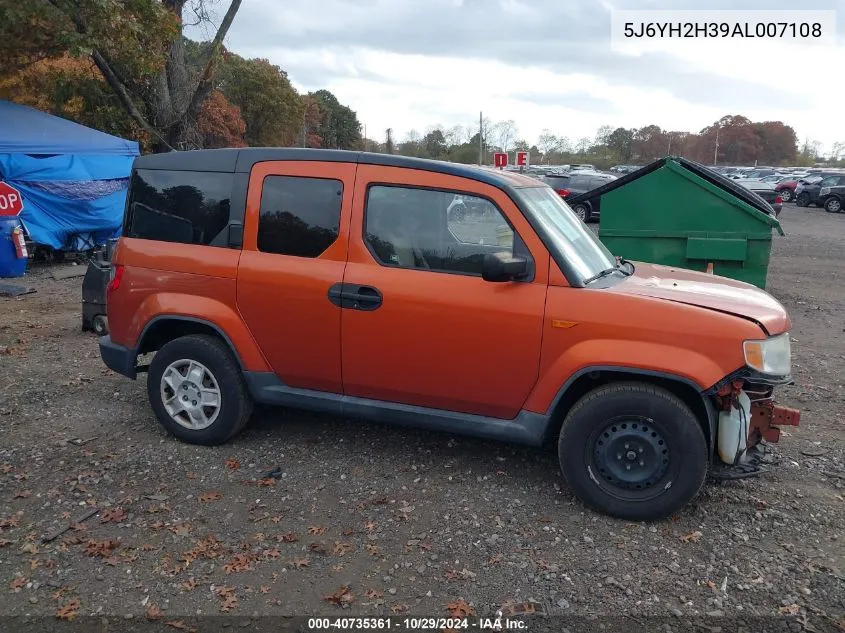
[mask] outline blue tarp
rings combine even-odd
[[[89,248],[119,234],[132,162],[139,153],[138,144],[20,105],[0,100],[0,178],[20,191],[23,198],[24,208],[20,217],[32,241],[59,249],[78,249]]]

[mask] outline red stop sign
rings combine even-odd
[[[4,182],[0,182],[0,216],[17,216],[23,209],[23,204],[22,197],[19,191]]]

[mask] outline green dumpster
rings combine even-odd
[[[783,231],[767,202],[752,192],[697,163],[678,157],[666,157],[579,197],[600,197],[600,220],[599,237],[613,254],[628,259],[703,271],[711,264],[715,274],[747,282],[765,289],[770,254],[773,228],[783,235]]]

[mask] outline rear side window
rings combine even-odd
[[[258,249],[263,252],[311,258],[319,257],[338,237],[343,189],[343,184],[340,180],[289,176],[267,176],[263,181],[258,230]]]
[[[136,170],[132,175],[129,197],[129,207],[124,234],[129,237],[189,244],[208,245],[228,225],[233,174],[227,173],[152,170]]]

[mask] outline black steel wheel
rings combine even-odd
[[[559,460],[564,477],[575,493],[587,506],[606,514],[628,520],[657,520],[677,512],[696,496],[704,483],[708,467],[708,447],[701,424],[686,404],[669,391],[649,384],[628,382],[605,385],[585,395],[572,407],[562,425],[558,447]]]

